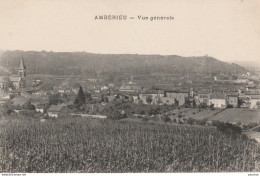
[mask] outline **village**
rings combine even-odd
[[[5,115],[16,114],[24,114],[44,119],[49,118],[58,118],[66,116],[80,116],[96,118],[110,118],[114,119],[135,118],[139,118],[147,120],[158,117],[157,121],[184,123],[194,118],[199,120],[207,118],[209,120],[211,116],[216,116],[226,110],[237,112],[234,116],[238,114],[243,114],[242,111],[248,110],[256,116],[260,107],[260,90],[259,77],[252,75],[248,72],[242,75],[227,75],[223,74],[213,75],[198,75],[194,78],[188,76],[173,80],[170,76],[161,78],[168,82],[174,82],[173,86],[166,86],[159,83],[147,84],[143,84],[147,78],[141,78],[137,79],[132,76],[119,82],[111,81],[105,81],[100,78],[71,78],[53,77],[42,79],[37,79],[27,74],[24,59],[21,57],[18,71],[18,75],[6,76],[0,76],[0,100],[1,108]],[[75,100],[78,96],[83,97],[84,101],[83,104],[75,105]],[[237,122],[250,122],[250,117],[245,116]],[[253,122],[258,123],[256,118]],[[83,92],[79,94],[81,88]]]

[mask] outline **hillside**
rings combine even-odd
[[[199,73],[241,73],[246,72],[244,68],[236,64],[231,64],[220,61],[212,57],[205,56],[197,57],[185,57],[174,55],[169,55],[165,56],[161,55],[148,55],[126,54],[94,54],[83,52],[49,52],[43,51],[39,52],[35,51],[6,51],[0,55],[0,65],[10,68],[11,70],[17,68],[19,64],[19,59],[23,56],[29,73],[46,73],[59,75],[64,74],[84,74],[93,75],[111,73],[122,73],[135,75],[146,74],[171,74],[178,73],[182,74]]]
[[[230,134],[225,134],[212,127],[206,127],[192,126],[157,124],[142,122],[113,121],[105,119],[75,118],[64,117],[53,120],[47,120],[43,122],[34,117],[12,117],[7,120],[9,121],[0,123],[1,130],[0,143],[3,148],[1,158],[0,172],[39,173],[52,173],[56,172],[63,173],[84,173],[88,172],[93,173],[145,173],[170,172],[174,173],[185,172],[252,172],[259,171],[260,156],[259,149],[259,145],[253,140],[248,139],[244,135]]]

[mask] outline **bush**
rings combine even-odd
[[[171,118],[167,116],[168,117],[163,117],[163,122],[165,122],[166,123],[171,121]]]
[[[193,118],[188,118],[187,123],[188,124],[193,125],[195,121]]]
[[[146,122],[149,121],[149,118],[146,116],[141,119]]]
[[[227,107],[228,108],[233,108],[233,105],[228,104]]]
[[[208,120],[205,119],[201,119],[196,122],[200,125],[206,125],[206,121]]]
[[[242,129],[241,128],[230,123],[219,122],[215,122],[214,121],[213,126],[216,126],[218,130],[226,134],[240,134],[242,133]]]
[[[209,107],[208,106],[206,103],[203,103],[199,105],[199,108],[205,109]]]

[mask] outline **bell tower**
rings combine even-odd
[[[24,63],[23,56],[20,60],[20,66],[18,70],[18,74],[21,78],[25,78],[26,76],[26,68]]]

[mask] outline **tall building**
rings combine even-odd
[[[20,60],[20,66],[18,70],[18,75],[22,78],[26,78],[26,68],[24,63],[23,56]]]
[[[18,90],[25,87],[26,83],[26,67],[24,63],[23,56],[20,60],[20,65],[18,71],[18,75],[11,75],[10,77],[6,76],[0,76],[0,91],[4,91],[13,90],[13,89]]]

